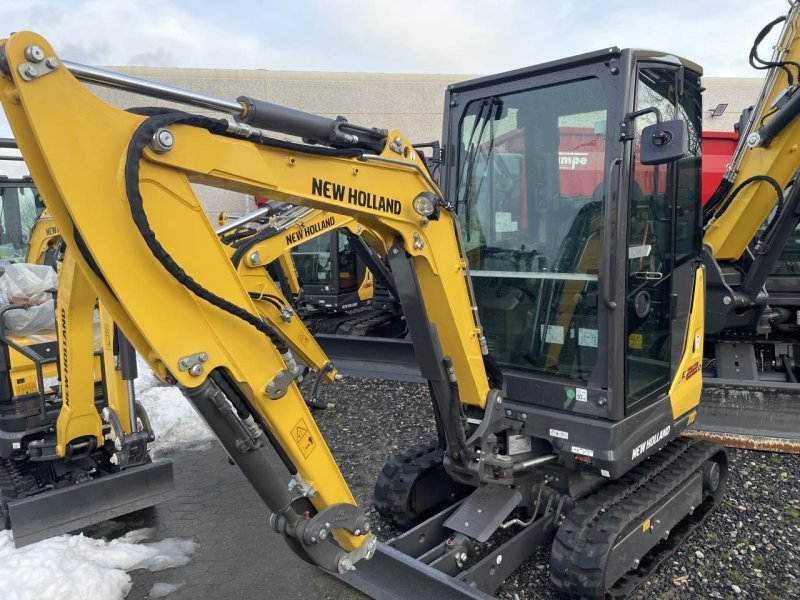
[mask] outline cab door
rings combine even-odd
[[[687,122],[689,133],[689,155],[677,161],[658,165],[642,165],[639,156],[642,129],[657,122],[654,114],[648,114],[633,120],[632,167],[628,185],[628,243],[626,285],[626,406],[629,413],[665,395],[674,376],[685,341],[685,333],[700,248],[700,140],[699,77],[679,67],[644,63],[638,67],[634,111],[655,107],[665,120],[681,119]]]

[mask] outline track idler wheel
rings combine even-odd
[[[374,501],[378,513],[397,527],[403,529],[407,529],[467,495],[473,488],[454,481],[448,476],[443,466],[444,451],[439,447],[438,442],[432,441],[391,457],[383,467],[375,486]]]

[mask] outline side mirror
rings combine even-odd
[[[640,162],[644,165],[658,165],[673,162],[685,157],[688,153],[688,126],[685,120],[672,120],[661,122],[644,128],[641,135],[640,150]]]

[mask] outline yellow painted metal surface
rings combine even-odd
[[[704,237],[704,243],[718,260],[735,260],[741,257],[776,204],[777,197],[774,188],[766,182],[760,181],[748,185],[737,195],[722,215],[708,229]],[[734,182],[734,188],[754,175],[769,175],[784,189],[792,178],[800,161],[800,119],[795,118],[772,142],[767,148],[759,147],[746,149]],[[788,14],[792,22],[787,28],[776,46],[787,50],[784,60],[800,62],[800,12],[793,10]],[[755,117],[757,125],[768,122],[774,101],[788,86],[787,73],[777,68],[777,76],[767,94],[767,101]]]
[[[276,259],[288,282],[289,288],[292,294],[296,296],[300,293],[301,288],[296,268],[290,251],[285,251]]]
[[[689,315],[683,353],[669,391],[673,418],[677,419],[699,405],[702,387],[702,370],[705,308],[704,299],[705,295],[704,274],[704,269],[698,268],[695,274],[695,282],[690,314]]]
[[[98,446],[103,445],[102,423],[94,404],[94,333],[93,320],[96,296],[76,262],[68,258],[74,252],[67,252],[61,269],[59,281],[59,294],[56,305],[56,323],[59,339],[59,356],[62,405],[56,425],[57,439],[56,449],[59,456],[65,456],[67,445],[80,438],[95,437]]]
[[[51,248],[60,241],[60,233],[56,224],[46,209],[38,218],[31,232],[26,262],[36,264],[43,264],[45,254]]]
[[[95,98],[63,66],[32,81],[24,81],[15,67],[24,61],[24,48],[35,43],[50,57],[56,53],[43,37],[22,31],[4,42],[12,77],[0,79],[0,99],[27,164],[69,248],[76,248],[76,231],[96,266],[96,273],[82,255],[76,255],[59,299],[59,309],[67,311],[68,330],[61,364],[72,413],[59,419],[59,440],[90,432],[99,436],[99,417],[76,411],[76,367],[62,363],[87,347],[79,327],[91,332],[86,304],[96,296],[138,351],[162,378],[169,372],[182,386],[197,387],[212,369],[225,369],[267,425],[303,478],[319,491],[312,501],[318,509],[354,500],[295,384],[290,385],[285,396],[271,400],[264,389],[287,366],[271,342],[251,325],[197,297],[173,278],[153,256],[132,220],[126,194],[123,167],[129,141],[143,117],[119,110]],[[383,156],[396,162],[315,156],[221,137],[193,127],[175,125],[175,149],[161,156],[147,150],[140,166],[140,187],[149,224],[166,251],[191,278],[218,296],[255,315],[261,314],[215,233],[191,187],[192,181],[264,196],[350,216],[367,225],[385,252],[400,238],[413,261],[432,324],[436,327],[445,353],[453,358],[462,401],[483,407],[489,390],[479,343],[479,333],[453,216],[445,210],[437,221],[424,221],[412,209],[411,202],[421,191],[440,193],[414,166],[420,159],[399,131],[390,132],[389,139],[400,138],[407,155],[394,154],[387,146]],[[204,373],[196,377],[178,368],[180,358],[201,352],[208,354]],[[363,540],[339,531],[336,538],[347,550],[358,546]],[[92,181],[92,194],[86,194],[86,180]]]

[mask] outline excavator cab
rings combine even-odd
[[[303,243],[292,250],[292,256],[303,291],[301,301],[309,309],[335,313],[367,306],[372,302],[372,278],[344,231],[336,231],[318,237]]]
[[[44,201],[29,176],[12,178],[0,174],[0,260],[10,260],[16,262],[25,261],[30,247],[32,232],[37,221],[45,209]]]
[[[546,439],[571,441],[563,446],[576,464],[589,467],[605,460],[601,472],[614,478],[629,469],[643,442],[674,436],[694,418],[700,380],[702,297],[700,194],[701,68],[687,61],[656,53],[613,49],[449,86],[445,126],[446,152],[451,155],[444,173],[445,194],[455,200],[479,311],[490,352],[502,368],[506,384],[506,415],[518,419],[525,429],[547,420]],[[654,164],[642,156],[656,129],[669,122],[685,125],[688,135],[678,158]]]

